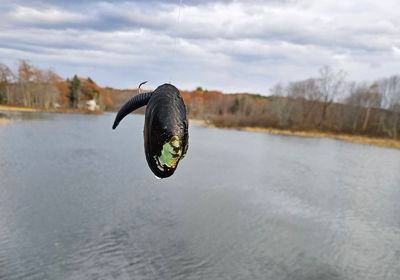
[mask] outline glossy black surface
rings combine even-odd
[[[144,93],[133,97],[119,110],[113,125],[114,130],[123,118],[135,110],[143,106],[147,105],[145,114],[144,135],[144,144],[146,159],[151,170],[159,178],[163,178],[170,177],[175,171],[179,163],[180,159],[177,162],[175,166],[170,166],[164,165],[159,162],[159,158],[164,144],[170,141],[173,136],[179,137],[181,144],[182,155],[186,154],[188,147],[188,124],[186,107],[178,89],[174,86],[170,84],[165,84],[160,86],[153,92]]]

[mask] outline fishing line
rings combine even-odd
[[[180,23],[180,18],[181,12],[182,0],[179,0],[178,16],[178,26]]]
[[[174,44],[173,50],[173,54],[176,58],[175,54],[178,52],[178,38],[180,26],[181,18],[181,9],[183,0],[179,0],[178,13],[177,21],[177,25],[175,29]],[[169,83],[171,83],[171,75],[169,78]],[[171,74],[175,71],[171,71],[170,74]],[[175,60],[178,61],[178,59]],[[170,69],[173,70],[175,69]]]

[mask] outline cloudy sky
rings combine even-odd
[[[327,64],[338,70],[342,69],[348,73],[348,78],[356,80],[369,80],[400,73],[400,12],[397,0],[356,0],[352,1],[330,0],[264,0],[211,1],[173,0],[121,1],[73,0],[69,1],[53,0],[0,0],[0,62],[15,67],[20,59],[27,59],[40,68],[51,68],[64,77],[70,77],[75,74],[85,77],[89,76],[101,85],[122,88],[135,87],[144,80],[149,80],[149,88],[169,81],[181,89],[192,89],[198,86],[209,89],[219,89],[229,92],[249,92],[266,94],[275,83],[304,79],[318,74],[318,69]]]

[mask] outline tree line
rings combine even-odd
[[[278,83],[270,89],[270,96],[239,94],[225,95],[216,91],[206,91],[199,88],[195,91],[182,93],[188,106],[190,116],[194,118],[201,118],[217,126],[234,127],[263,127],[299,131],[322,131],[341,134],[354,134],[396,139],[399,139],[400,127],[400,76],[396,75],[371,82],[356,82],[347,80],[345,72],[341,70],[337,71],[328,66],[319,69],[319,76],[299,81],[290,82],[286,84]]]
[[[396,75],[371,82],[356,82],[347,80],[346,75],[342,70],[336,71],[328,66],[319,69],[318,75],[304,80],[276,84],[270,90],[270,96],[243,93],[235,94],[224,94],[219,91],[205,90],[200,87],[192,91],[181,91],[188,109],[189,117],[202,119],[217,126],[232,127],[262,127],[301,131],[324,131],[334,133],[363,135],[388,138],[399,139],[400,129],[400,76]],[[7,65],[0,63],[0,104],[5,104],[48,109],[67,110],[78,110],[85,109],[87,101],[94,99],[100,110],[116,111],[131,97],[137,93],[136,89],[121,90],[99,86],[90,78],[81,78],[76,75],[68,79],[63,79],[51,70],[42,70],[22,60],[14,72]],[[145,111],[141,109],[139,113]]]
[[[48,109],[86,109],[86,101],[93,100],[99,105],[99,109],[105,109],[112,104],[110,97],[111,93],[97,85],[90,77],[86,78],[79,78],[76,74],[70,79],[64,79],[51,70],[43,70],[34,66],[26,60],[22,60],[15,71],[3,63],[0,63],[0,104]]]
[[[45,71],[32,66],[26,61],[21,61],[16,71],[12,71],[7,65],[0,63],[0,103],[5,104],[22,105],[28,107],[41,106],[48,109],[50,106],[58,101],[59,90],[57,86],[61,79],[57,74],[50,70]]]
[[[319,70],[319,77],[290,83],[286,86],[276,85],[272,91],[276,96],[284,96],[288,98],[282,108],[283,116],[279,116],[284,123],[297,126],[301,129],[317,129],[340,133],[372,135],[397,139],[399,134],[400,96],[400,76],[396,75],[388,78],[383,78],[369,83],[349,81],[345,80],[346,74],[342,71],[335,71],[330,67],[326,66]]]

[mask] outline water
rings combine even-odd
[[[157,181],[146,165],[143,148],[143,116],[132,116],[126,119],[115,132],[111,130],[114,115],[91,116],[47,114],[34,114],[38,119],[18,121],[0,127],[0,279],[280,279],[400,279],[400,151],[323,139],[311,139],[214,129],[192,126],[190,130],[190,145],[188,154],[172,178]]]

